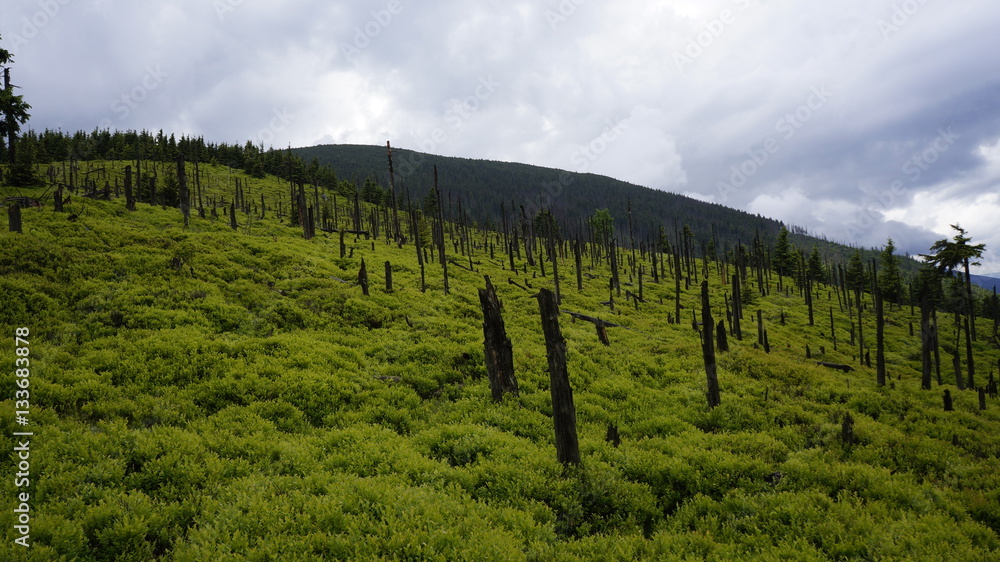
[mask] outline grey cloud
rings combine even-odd
[[[944,236],[941,221],[904,224],[886,216],[931,221],[912,207],[925,192],[946,184],[957,205],[998,189],[1000,172],[983,160],[978,148],[1000,139],[1000,60],[994,56],[1000,7],[986,0],[953,4],[888,0],[799,4],[741,0],[600,3],[590,0],[467,3],[382,0],[362,3],[310,0],[276,3],[245,0],[139,2],[58,0],[58,14],[38,16],[39,2],[19,0],[0,24],[5,47],[24,34],[24,18],[45,20],[30,40],[17,42],[14,76],[33,108],[33,129],[151,128],[233,143],[256,139],[278,146],[333,142],[385,143],[457,156],[505,159],[574,170],[581,163],[575,152],[599,136],[609,120],[632,118],[632,127],[586,164],[594,171],[637,183],[720,201],[719,183],[729,181],[734,166],[752,170],[740,187],[725,194],[724,204],[747,208],[758,204],[789,216],[775,216],[837,239],[848,221],[864,216],[872,221],[857,243],[878,244],[887,236],[925,243]],[[903,168],[950,128],[959,137],[917,176]],[[780,120],[806,106],[815,87],[828,88],[834,95],[797,127]],[[278,129],[271,124],[277,111],[296,116]],[[150,89],[149,68],[167,75]],[[781,196],[822,202],[826,210]],[[483,96],[483,79],[500,85]],[[679,66],[676,54],[691,57]]]

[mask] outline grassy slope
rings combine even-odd
[[[974,393],[946,384],[956,398],[956,412],[942,412],[940,390],[919,390],[919,342],[908,335],[909,309],[893,311],[888,331],[889,388],[877,389],[870,368],[847,374],[822,368],[803,358],[806,344],[830,362],[855,362],[846,343],[849,320],[836,306],[839,352],[827,338],[829,302],[822,288],[817,326],[808,327],[801,299],[774,295],[747,308],[744,341],[719,358],[723,406],[708,411],[699,340],[689,323],[668,326],[674,284],[645,282],[647,305],[613,315],[598,302],[607,298],[606,269],[577,293],[571,260],[562,263],[564,309],[609,318],[633,329],[610,328],[611,347],[601,346],[591,324],[563,317],[584,467],[565,472],[555,460],[546,360],[535,298],[505,281],[511,274],[482,252],[475,253],[476,273],[451,266],[451,295],[443,295],[439,265],[427,266],[428,291],[421,294],[414,248],[348,237],[354,258],[339,259],[336,237],[305,239],[269,215],[234,234],[224,219],[196,219],[184,231],[178,210],[143,205],[130,214],[122,201],[100,202],[75,197],[66,212],[24,210],[24,235],[0,234],[0,332],[11,342],[17,325],[31,328],[32,549],[13,548],[13,512],[0,511],[5,549],[27,559],[293,559],[319,556],[464,559],[685,558],[907,558],[979,560],[1000,552],[1000,411],[994,401],[981,413]],[[499,405],[491,401],[483,364],[481,317],[476,293],[490,274],[503,302],[522,394]],[[11,436],[14,378],[8,368],[3,375],[2,432]],[[773,352],[756,349],[751,312],[762,309]],[[352,283],[364,256],[373,281],[370,298]],[[981,381],[999,354],[981,344],[976,349]],[[857,444],[843,444],[840,424],[847,412],[854,418]],[[392,263],[396,292],[387,295],[380,284],[384,260]],[[619,425],[623,444],[615,449],[603,440],[608,422]],[[714,317],[721,317],[722,287],[712,269]],[[685,319],[698,307],[694,285],[684,292]],[[285,188],[271,180],[252,184],[252,190],[280,194]],[[216,191],[226,184],[223,169],[212,169]],[[518,282],[547,286],[529,270]],[[0,474],[13,474],[13,458],[5,455]],[[4,477],[4,497],[14,498],[12,478]]]

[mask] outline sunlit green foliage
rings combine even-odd
[[[63,214],[46,208],[22,210],[24,234],[0,233],[0,334],[30,326],[32,357],[32,549],[8,551],[27,560],[274,559],[346,558],[506,560],[639,559],[994,559],[1000,552],[1000,411],[994,399],[980,412],[975,391],[957,391],[952,370],[943,368],[944,385],[956,399],[955,412],[943,412],[940,390],[920,391],[920,335],[909,336],[910,308],[889,311],[886,352],[890,383],[881,389],[847,340],[852,321],[829,286],[815,285],[814,305],[823,315],[832,307],[839,345],[835,350],[828,321],[809,326],[804,301],[792,290],[761,295],[752,278],[745,289],[757,296],[745,311],[744,338],[718,357],[722,405],[708,410],[699,336],[688,320],[701,306],[695,285],[681,290],[686,323],[666,323],[674,307],[674,278],[644,279],[645,303],[607,305],[609,268],[586,257],[584,291],[576,291],[572,251],[561,262],[563,309],[613,320],[606,348],[590,323],[561,317],[577,411],[582,466],[566,470],[556,461],[545,349],[534,297],[505,278],[536,289],[553,283],[519,259],[516,274],[481,244],[491,235],[474,230],[473,271],[450,266],[450,295],[444,295],[440,264],[427,262],[427,292],[420,291],[420,268],[412,245],[348,235],[352,257],[339,258],[339,236],[322,234],[308,241],[270,208],[262,217],[239,213],[236,233],[223,215],[192,218],[185,230],[178,210],[141,204],[130,214],[121,198],[103,202],[75,196]],[[478,290],[486,273],[499,291],[521,395],[494,403],[486,380]],[[723,263],[709,264],[714,318],[726,319],[723,295],[732,288]],[[228,169],[202,164],[207,195],[232,197]],[[12,435],[13,375],[3,373],[2,432]],[[287,197],[287,184],[242,175],[252,193]],[[978,364],[988,370],[1000,353],[983,340],[973,344]],[[760,309],[772,352],[757,348],[751,319]],[[364,297],[355,280],[362,257],[370,267],[371,297]],[[13,513],[0,510],[6,546],[13,543]],[[383,262],[392,262],[394,292],[381,287]],[[616,448],[604,440],[609,423],[618,426],[623,442]],[[816,365],[816,360],[854,365],[849,374]],[[448,254],[464,265],[471,260],[448,242]],[[854,420],[852,441],[842,438],[847,414]],[[12,479],[4,477],[3,497],[13,498]],[[864,316],[866,334],[875,332],[870,310]],[[12,475],[11,457],[5,456],[0,471]]]

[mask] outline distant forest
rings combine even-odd
[[[654,243],[662,236],[672,245],[685,229],[694,235],[693,250],[700,255],[707,251],[730,252],[740,243],[750,245],[756,239],[772,247],[784,225],[791,233],[790,241],[807,254],[815,247],[827,262],[845,262],[856,249],[807,235],[804,230],[765,217],[593,174],[583,174],[524,164],[440,156],[393,148],[395,191],[400,205],[424,208],[435,203],[430,195],[436,166],[446,217],[467,219],[485,226],[498,226],[502,213],[532,218],[542,209],[549,209],[567,237],[585,236],[586,224],[598,209],[606,209],[612,218],[617,241],[624,246]],[[173,161],[181,154],[187,161],[226,165],[258,178],[271,174],[294,184],[316,185],[347,197],[355,196],[370,203],[388,203],[391,197],[386,146],[336,145],[281,149],[265,148],[248,141],[243,144],[211,143],[200,137],[167,135],[163,132],[98,130],[72,133],[48,130],[38,133],[28,130],[16,141],[21,168],[58,161],[109,160]],[[915,271],[917,264],[914,260],[902,260],[903,271]],[[877,256],[877,248],[861,251],[865,259]]]

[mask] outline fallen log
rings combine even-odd
[[[845,372],[856,371],[853,367],[849,365],[832,363],[818,361],[817,364],[829,368],[841,370]]]
[[[561,310],[560,312],[570,315],[575,318],[593,323],[598,326],[611,327],[624,327],[622,325],[610,322],[594,317],[583,314],[565,310]]]
[[[508,283],[512,285],[514,285],[526,291],[530,291],[530,289],[518,283],[511,278],[508,278]]]

